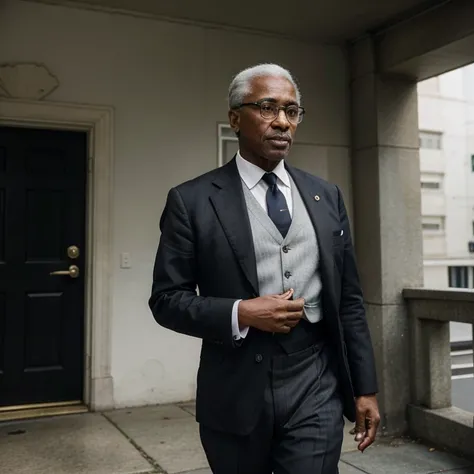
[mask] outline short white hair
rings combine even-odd
[[[246,69],[237,74],[232,81],[229,87],[229,108],[231,109],[239,107],[243,102],[246,95],[250,94],[251,90],[251,84],[252,80],[258,77],[285,77],[295,88],[298,105],[300,105],[301,99],[301,95],[295,80],[289,71],[276,64],[263,63]]]

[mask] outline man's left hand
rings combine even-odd
[[[368,395],[364,396],[356,397],[356,425],[355,430],[356,434],[355,441],[359,441],[358,449],[362,452],[374,442],[380,421],[380,417],[377,399],[375,395]]]

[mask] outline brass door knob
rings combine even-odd
[[[80,251],[78,247],[74,245],[73,245],[67,248],[67,254],[70,259],[77,259],[80,255]]]
[[[80,274],[80,272],[79,268],[75,265],[71,265],[68,270],[63,270],[55,271],[50,273],[51,276],[68,276],[72,278],[78,278]]]

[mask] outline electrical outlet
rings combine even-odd
[[[120,265],[122,269],[127,269],[131,268],[132,264],[131,263],[131,257],[129,253],[125,252],[126,253],[121,253],[120,261]]]

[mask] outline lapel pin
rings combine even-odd
[[[320,196],[319,195],[315,195],[314,197],[315,201],[320,201]]]

